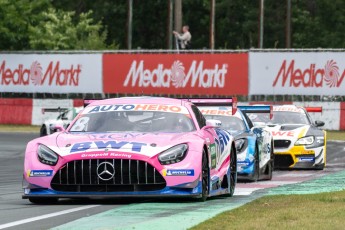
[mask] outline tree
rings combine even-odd
[[[95,50],[100,49],[106,49],[110,47],[105,44],[106,36],[106,31],[99,32],[102,28],[101,22],[95,23],[92,17],[92,11],[85,13],[80,13],[78,22],[74,23],[72,19],[75,13],[71,11],[67,12],[60,10],[56,10],[50,7],[47,12],[42,12],[42,20],[37,25],[29,26],[29,33],[30,47],[34,49],[44,50],[48,49],[53,50],[62,50],[81,49],[79,50],[91,49]],[[115,48],[114,44],[111,48]]]
[[[29,41],[28,30],[29,25],[34,24],[40,21],[41,16],[41,12],[46,10],[50,6],[49,0],[37,0],[33,1],[27,0],[18,0],[14,1],[8,0],[0,0],[0,50],[21,50],[30,49]]]

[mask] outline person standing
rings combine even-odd
[[[173,33],[178,40],[179,42],[179,48],[182,49],[190,49],[191,47],[191,39],[192,37],[190,32],[189,31],[189,27],[190,26],[186,25],[182,27],[183,34],[179,34],[178,32],[174,31],[173,32]]]

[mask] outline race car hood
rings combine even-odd
[[[290,124],[282,125],[276,124],[278,125],[268,125],[266,129],[271,132],[274,139],[296,139],[296,140],[301,137],[305,136],[310,127],[310,125],[296,124]]]
[[[197,136],[192,133],[125,133],[83,134],[60,133],[56,135],[56,145],[48,147],[62,156],[67,156],[73,154],[104,151],[104,150],[116,152],[125,152],[137,154],[142,154],[151,157],[171,147],[182,143],[186,143],[194,138],[194,141]]]

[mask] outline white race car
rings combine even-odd
[[[71,122],[77,115],[80,111],[82,111],[84,107],[75,107],[71,108],[46,108],[42,109],[42,113],[51,112],[60,113],[57,118],[53,119],[49,119],[45,120],[40,129],[40,136],[44,136],[49,135],[55,132],[56,132],[55,127],[57,125],[61,125],[65,128],[67,128]]]
[[[322,112],[322,107],[308,107],[304,108],[293,105],[282,105],[280,106],[273,106],[273,117],[271,121],[266,114],[251,114],[250,117],[255,124],[266,123],[267,127],[272,133],[274,141],[274,153],[275,157],[274,164],[275,168],[323,169],[326,164],[326,131],[319,129],[325,123],[321,121],[313,121],[308,113],[309,112]]]

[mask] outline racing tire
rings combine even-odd
[[[54,204],[58,202],[58,198],[42,198],[36,197],[38,198],[29,198],[29,201],[34,204]]]
[[[316,166],[315,165],[315,169],[318,170],[324,170],[325,164],[324,163]]]
[[[204,149],[204,151],[203,152],[201,168],[202,170],[202,191],[200,200],[201,202],[205,202],[206,201],[209,194],[209,181],[210,176],[209,175],[210,171],[209,167],[207,154]]]
[[[229,167],[230,171],[229,182],[229,193],[226,194],[227,197],[231,197],[234,195],[235,189],[237,182],[237,164],[236,153],[234,150],[234,148],[231,148],[230,159],[230,163]]]
[[[249,181],[253,182],[257,182],[260,176],[259,173],[260,168],[259,167],[259,157],[257,147],[255,149],[255,155],[254,153],[255,158],[254,163],[254,170],[253,174],[249,179]]]
[[[267,178],[265,179],[269,180],[272,180],[273,175],[274,163],[274,156],[273,147],[271,149],[271,158],[266,170],[267,170]],[[272,146],[274,145],[270,145]]]
[[[45,125],[42,125],[41,129],[40,130],[40,137],[46,136],[47,134],[47,130]]]

